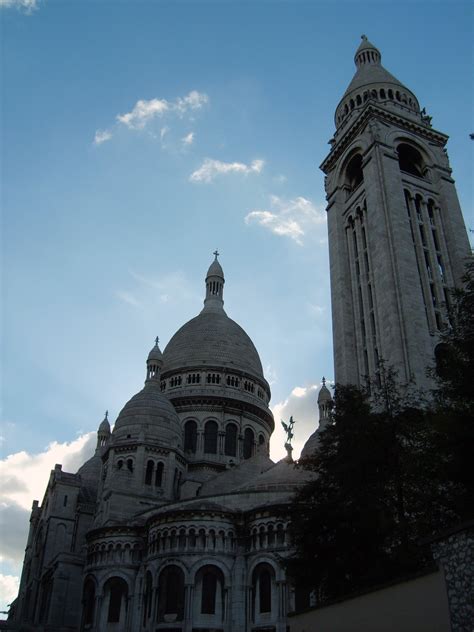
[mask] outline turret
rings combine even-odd
[[[163,364],[163,356],[161,351],[159,347],[159,339],[160,338],[156,337],[154,346],[150,352],[147,359],[147,373],[146,382],[153,381],[159,384],[160,380],[161,371]]]
[[[108,411],[106,410],[105,415],[103,420],[99,426],[97,433],[97,440],[96,453],[100,452],[104,448],[106,447],[109,441],[111,432],[110,424],[108,420]]]
[[[217,258],[219,254],[217,250],[213,253],[215,257],[208,270],[205,281],[206,285],[206,296],[204,302],[204,307],[203,311],[218,310],[223,310],[224,301],[223,300],[223,291],[225,280],[223,270]]]

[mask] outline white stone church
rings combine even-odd
[[[205,297],[202,312],[179,329],[161,353],[157,342],[147,357],[145,387],[125,404],[112,429],[106,415],[98,429],[96,454],[74,474],[54,466],[41,506],[34,500],[19,594],[8,620],[13,629],[43,632],[287,632],[287,613],[297,607],[300,597],[281,562],[291,549],[286,511],[295,491],[308,474],[295,468],[290,455],[276,464],[269,459],[269,443],[275,424],[269,405],[271,395],[256,348],[246,333],[224,310],[224,273],[216,255],[205,277]],[[361,385],[367,375],[374,375],[381,357],[398,369],[403,380],[414,376],[421,385],[427,385],[424,369],[433,358],[440,330],[445,322],[449,288],[459,283],[469,246],[445,148],[447,136],[435,130],[413,92],[382,67],[380,52],[364,36],[355,56],[357,71],[335,112],[336,131],[322,169],[326,174],[336,381]],[[324,384],[319,394],[320,429],[328,420],[331,396]],[[318,430],[307,441],[303,454],[311,453],[318,441]]]

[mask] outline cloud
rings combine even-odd
[[[19,585],[19,578],[12,575],[8,575],[0,574],[0,609],[5,610],[7,605],[9,605],[16,597],[18,593]]]
[[[191,132],[185,136],[181,139],[184,146],[189,146],[193,144],[195,136],[194,132]]]
[[[61,443],[53,442],[48,445],[43,452],[33,454],[23,451],[9,455],[0,461],[0,502],[4,506],[12,506],[16,504],[23,509],[30,510],[33,499],[42,499],[50,473],[56,463],[62,463],[65,470],[74,471],[92,454],[95,446],[95,432],[90,432],[82,435],[70,442]],[[80,456],[81,462],[76,461],[78,453]]]
[[[108,130],[96,130],[95,136],[94,137],[94,141],[93,141],[95,145],[99,145],[111,139],[112,137],[112,133]]]
[[[29,519],[33,499],[42,500],[51,471],[56,463],[63,463],[63,471],[74,472],[94,453],[96,442],[96,431],[83,434],[73,441],[62,443],[54,442],[48,445],[42,452],[34,454],[23,451],[9,455],[0,461],[0,561],[12,571],[20,573],[29,529]],[[10,574],[0,574],[0,609],[4,609],[17,595],[19,577]]]
[[[0,8],[15,8],[22,11],[27,14],[31,14],[35,10],[38,8],[38,0],[0,0]]]
[[[293,445],[293,458],[297,459],[306,441],[317,428],[319,423],[319,414],[317,400],[320,384],[311,384],[307,386],[295,386],[287,398],[273,406],[272,409],[275,421],[275,430],[272,436],[271,447],[271,457],[274,459],[280,459],[287,455],[284,447],[285,439],[285,434],[281,426],[281,420],[287,422],[292,415],[295,421]]]
[[[123,302],[134,307],[141,308],[142,306],[141,302],[130,292],[121,290],[115,292],[116,297]]]
[[[326,220],[326,215],[323,207],[317,207],[309,200],[301,196],[288,200],[273,195],[270,199],[270,206],[271,210],[262,210],[258,209],[250,212],[245,216],[245,223],[249,225],[255,222],[279,236],[286,236],[293,240],[298,244],[303,246],[303,237],[317,226],[325,224]]]
[[[204,93],[194,90],[184,97],[179,97],[170,102],[165,99],[154,98],[149,100],[138,100],[132,110],[126,113],[117,115],[116,119],[120,123],[126,125],[129,129],[136,130],[142,130],[152,119],[161,118],[167,114],[175,113],[181,117],[188,112],[200,109],[209,102],[209,97]]]
[[[206,158],[201,166],[195,171],[191,175],[189,179],[192,182],[204,182],[209,183],[218,175],[234,173],[240,173],[246,175],[253,173],[258,174],[262,172],[265,162],[260,159],[253,160],[251,164],[249,165],[243,163],[235,162],[228,163],[217,160]]]

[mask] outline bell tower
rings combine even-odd
[[[375,376],[380,358],[396,369],[402,382],[414,377],[419,387],[429,388],[431,384],[425,370],[432,363],[439,332],[447,323],[449,288],[459,284],[470,249],[445,147],[449,137],[431,127],[431,118],[420,107],[415,95],[381,65],[381,53],[363,36],[355,57],[356,72],[336,109],[335,118],[336,132],[330,141],[331,149],[321,166],[324,173],[327,199],[335,368],[336,382],[363,386],[367,376]]]

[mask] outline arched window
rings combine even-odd
[[[208,421],[205,426],[204,435],[204,452],[210,454],[217,454],[218,427],[216,421]]]
[[[236,456],[237,450],[237,427],[234,423],[230,423],[226,426],[225,443],[225,448],[224,446],[225,455],[230,456]]]
[[[217,567],[212,565],[208,565],[201,568],[196,575],[195,585],[197,586],[197,602],[195,602],[195,612],[206,615],[215,615],[217,621],[222,621],[224,613],[224,577],[222,571]]]
[[[362,157],[360,154],[356,154],[356,155],[352,157],[348,164],[346,168],[346,184],[351,192],[354,190],[362,183],[363,179],[362,161]]]
[[[254,570],[252,576],[252,612],[254,621],[258,621],[260,614],[267,614],[272,612],[272,585],[274,578],[274,572],[272,567],[266,563],[260,563]]]
[[[126,583],[122,578],[115,577],[110,579],[109,579],[104,588],[104,593],[109,596],[108,606],[107,623],[117,623],[125,621],[126,611],[127,605],[128,587]]]
[[[150,572],[151,571],[147,571],[145,581],[145,586],[143,598],[143,626],[146,626],[146,622],[150,619],[151,615],[152,605],[152,576]]]
[[[197,443],[197,423],[193,420],[188,420],[185,425],[184,451],[190,453],[196,453]]]
[[[146,485],[150,485],[152,484],[152,480],[154,467],[154,462],[150,459],[147,463],[145,477],[145,483]]]
[[[400,170],[402,171],[421,178],[424,174],[424,161],[419,151],[410,145],[402,142],[397,148],[398,157]]]
[[[161,573],[159,577],[158,617],[159,622],[165,621],[170,623],[183,620],[184,612],[184,573],[178,566],[171,565],[166,567]]]
[[[163,462],[159,462],[157,465],[155,476],[155,486],[157,487],[161,487],[162,483],[164,466]]]
[[[253,455],[254,437],[254,433],[252,429],[246,428],[244,433],[244,437],[243,454],[244,459],[249,459]]]
[[[94,621],[95,607],[95,585],[93,579],[86,579],[83,589],[83,600],[82,598],[83,609],[84,625],[93,625]]]

